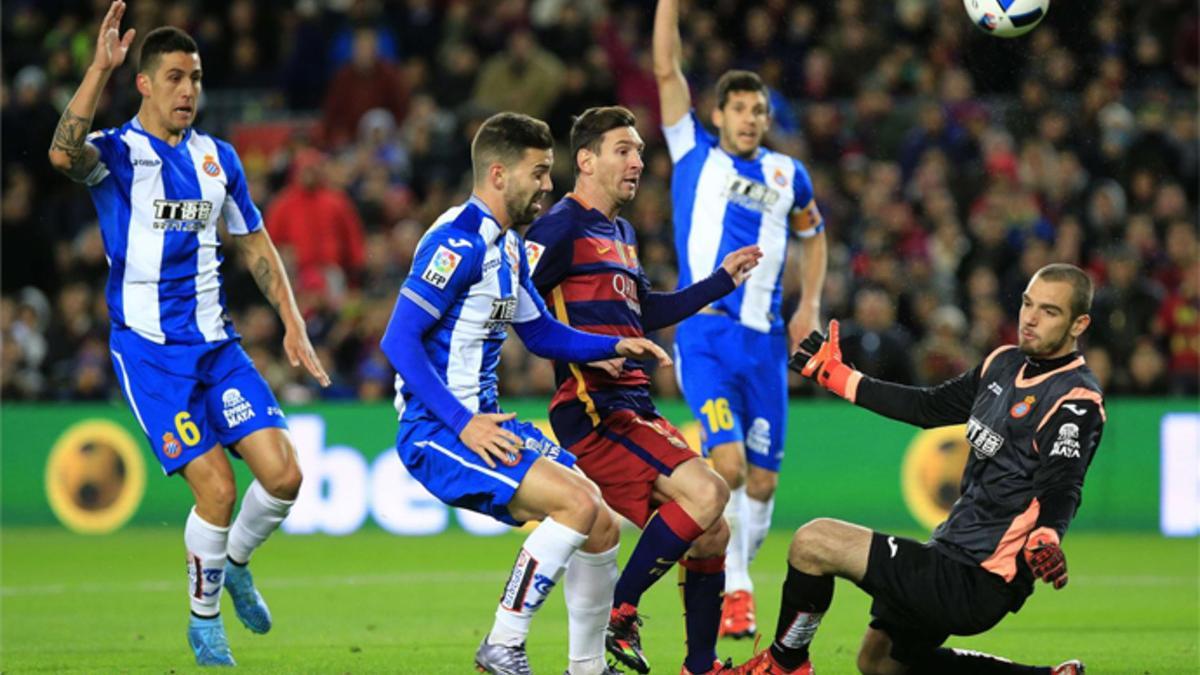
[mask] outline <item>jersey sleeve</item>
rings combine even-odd
[[[803,164],[793,159],[795,166],[793,182],[793,188],[795,199],[791,213],[793,228],[797,235],[804,238],[813,236],[825,230],[825,223],[816,203],[811,178]]]
[[[548,294],[565,279],[571,266],[573,242],[565,222],[549,215],[537,220],[527,232],[524,241],[523,252],[532,280],[533,285],[540,294]]]
[[[248,235],[263,228],[262,214],[251,198],[242,164],[234,148],[227,142],[216,140],[219,161],[227,176],[226,197],[222,207],[222,213],[230,233],[234,235]]]
[[[702,126],[693,109],[673,125],[662,127],[672,162],[677,163],[690,152],[698,147],[710,147],[716,144],[715,138]]]
[[[535,279],[536,271],[531,274],[532,266],[529,261],[529,254],[532,246],[536,256],[542,254],[536,249],[541,245],[526,239],[520,247],[519,281],[517,291],[517,308],[513,323],[525,323],[549,314],[542,298]],[[516,233],[510,232],[507,236],[518,237]],[[554,286],[559,282],[555,281]]]
[[[427,233],[418,245],[410,272],[399,292],[432,316],[440,319],[445,312],[470,285],[479,278],[479,261],[484,245],[478,234],[468,235],[447,226],[441,226]]]
[[[855,404],[890,418],[924,428],[964,423],[968,420],[984,367],[980,365],[934,387],[916,387],[888,382],[864,375],[858,386]]]
[[[1053,528],[1062,538],[1081,503],[1084,477],[1099,445],[1106,416],[1100,394],[1088,389],[1076,389],[1061,399],[1039,424],[1036,434],[1035,446],[1040,462],[1034,474],[1035,491],[1040,505],[1037,526]]]
[[[99,154],[99,161],[83,182],[87,187],[95,187],[121,173],[117,169],[128,164],[128,146],[117,137],[116,129],[96,130],[87,136],[86,142],[96,148]]]

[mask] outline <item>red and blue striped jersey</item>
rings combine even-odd
[[[598,210],[591,208],[574,195],[568,195],[555,204],[547,214],[537,220],[527,232],[525,246],[535,285],[558,320],[584,331],[624,337],[643,337],[642,301],[650,292],[650,284],[638,260],[635,231],[631,224],[622,218],[610,220]],[[566,405],[581,408],[593,427],[612,410],[627,409],[655,412],[648,390],[649,379],[640,362],[628,359],[620,376],[615,378],[600,370],[583,365],[555,362],[557,391],[551,403],[552,411]],[[566,446],[570,440],[559,438]]]

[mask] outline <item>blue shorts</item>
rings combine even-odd
[[[787,342],[784,334],[766,334],[747,328],[729,317],[699,314],[682,322],[676,332],[675,356],[677,381],[693,414],[701,424],[702,448],[706,457],[712,447],[731,442],[744,442],[748,463],[778,473],[783,458],[787,411]]]
[[[219,443],[227,448],[255,431],[268,427],[287,428],[284,416],[269,387],[236,340],[194,345],[159,345],[129,330],[114,327],[109,338],[114,370],[126,400],[142,428],[165,473],[172,474]]]
[[[507,508],[517,489],[537,458],[544,457],[569,468],[575,465],[576,458],[547,437],[531,423],[511,420],[500,425],[524,440],[524,449],[513,457],[510,464],[497,462],[493,469],[464,444],[453,431],[438,421],[427,419],[401,420],[397,438],[397,449],[400,457],[410,474],[443,503],[489,515],[502,522],[515,526],[521,524],[512,517]]]

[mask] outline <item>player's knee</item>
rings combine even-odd
[[[620,527],[619,520],[615,512],[602,504],[599,508],[592,528],[582,549],[588,553],[602,553],[610,550],[618,545],[620,536]]]
[[[735,489],[743,486],[746,481],[746,463],[739,447],[730,445],[723,445],[715,447],[710,454],[713,468],[729,487]]]
[[[213,480],[195,492],[198,506],[202,512],[220,520],[227,522],[233,511],[237,498],[237,489],[235,483],[231,480]]]
[[[583,486],[575,486],[569,492],[565,500],[564,509],[572,522],[576,523],[585,531],[590,531],[593,527],[600,511],[604,507],[599,495]]]
[[[294,462],[288,464],[285,468],[265,481],[260,480],[265,490],[272,496],[282,500],[289,501],[295,500],[299,492],[303,479],[302,473],[298,465]]]
[[[856,664],[859,671],[862,675],[884,675],[889,672],[886,668],[885,662],[876,654],[864,647],[859,651]]]
[[[810,521],[798,529],[794,535],[789,550],[789,564],[802,572],[819,574],[825,572],[824,568],[831,549],[832,543],[830,539],[833,521],[826,518],[819,518]]]
[[[752,470],[749,471],[746,482],[746,490],[747,496],[756,500],[764,502],[769,500],[773,497],[778,485],[778,474],[774,472],[763,470]]]
[[[696,541],[693,553],[696,557],[709,557],[721,555],[727,550],[730,538],[730,532],[728,524],[724,517],[719,517],[715,523]]]
[[[713,472],[706,471],[702,474],[703,478],[697,480],[689,491],[689,501],[696,505],[697,509],[700,513],[700,524],[707,527],[720,520],[730,496],[730,488],[724,480]]]

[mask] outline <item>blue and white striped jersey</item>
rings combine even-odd
[[[238,336],[227,316],[219,266],[222,261],[217,226],[218,217],[224,216],[230,234],[245,235],[262,228],[262,217],[249,195],[242,166],[232,145],[191,128],[175,147],[145,132],[136,117],[120,127],[94,132],[87,140],[99,150],[100,162],[86,180],[96,207],[110,269],[106,294],[111,321],[157,344],[202,344],[226,340]]]
[[[782,280],[791,215],[798,212],[803,217],[795,232],[802,237],[814,236],[825,228],[814,199],[811,180],[803,164],[789,156],[762,148],[755,159],[746,159],[725,153],[714,136],[702,127],[693,111],[670,127],[663,127],[674,169],[672,195],[676,252],[680,270],[679,289],[709,276],[728,253],[745,246],[759,244],[764,255],[746,283],[711,306],[750,328],[763,333],[783,331],[782,305]]]
[[[419,242],[410,273],[399,292],[438,321],[422,338],[423,348],[438,377],[443,380],[454,397],[472,413],[498,411],[497,367],[510,324],[527,322],[547,315],[546,307],[533,286],[521,237],[512,230],[503,232],[482,201],[474,197],[464,204],[451,208],[439,217]],[[436,418],[397,374],[395,406],[402,419]]]

